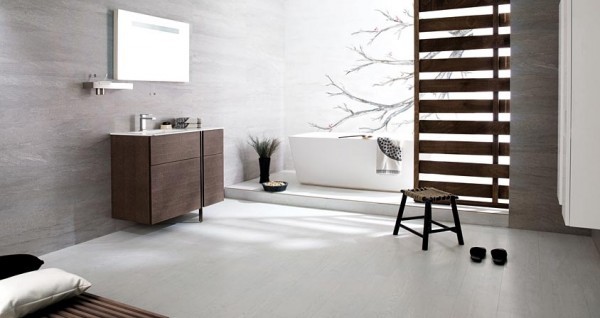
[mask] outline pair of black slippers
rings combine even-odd
[[[491,250],[491,254],[493,261],[496,265],[504,265],[507,261],[507,253],[505,249],[499,248]],[[486,249],[482,247],[472,247],[470,250],[471,260],[478,263],[482,261],[486,256]]]

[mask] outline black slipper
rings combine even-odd
[[[494,263],[498,265],[503,265],[506,263],[507,259],[507,254],[506,250],[501,248],[497,248],[492,250],[491,253],[493,260]]]
[[[470,250],[471,260],[478,263],[482,261],[486,256],[486,249],[482,247],[472,247]]]

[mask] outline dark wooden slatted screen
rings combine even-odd
[[[499,77],[500,70],[510,70],[510,56],[499,56],[499,48],[510,48],[510,34],[500,34],[499,27],[510,27],[510,13],[499,13],[499,6],[509,4],[511,0],[415,0],[415,183],[416,187],[434,187],[473,199],[459,200],[463,204],[493,207],[508,208],[506,201],[509,197],[509,186],[499,184],[499,179],[509,179],[509,164],[499,164],[499,156],[510,156],[509,142],[500,142],[500,135],[510,135],[510,123],[499,119],[501,113],[510,113],[510,100],[500,98],[500,92],[510,91],[510,79]],[[446,58],[441,58],[441,51],[463,51],[489,49],[493,53],[482,57],[462,57],[463,54],[452,54]],[[455,14],[445,15],[441,10],[463,9],[487,7],[488,13],[459,16]],[[489,91],[491,99],[473,98],[454,99],[447,94],[469,94]],[[491,159],[491,163],[475,163],[456,155],[485,156]],[[452,181],[440,181],[422,180],[421,174],[451,176]],[[487,71],[491,76],[474,78],[467,76],[455,76],[456,73]],[[429,154],[454,156],[452,160],[437,160],[423,159],[421,154]],[[452,36],[435,38],[430,36],[420,38],[424,33],[441,31],[452,32]],[[459,135],[464,136],[487,135],[487,141],[469,141],[454,137]],[[485,184],[471,183],[463,181],[465,177],[480,177],[490,181]],[[445,94],[445,99],[420,99],[424,93]],[[492,31],[479,35],[466,31],[475,29],[489,29]],[[489,114],[485,120],[474,120],[473,114]],[[455,119],[438,118],[440,114],[457,114]],[[424,73],[436,73],[439,75],[425,79]],[[428,134],[437,134],[435,140],[427,138]],[[436,18],[423,18],[425,12],[430,15]]]

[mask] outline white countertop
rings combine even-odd
[[[194,132],[223,129],[223,127],[211,127],[209,128],[201,128],[179,129],[158,129],[141,131],[119,132],[113,132],[109,135],[132,136],[145,136],[143,137],[152,136],[175,134]]]

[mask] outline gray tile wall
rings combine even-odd
[[[44,253],[106,234],[130,224],[110,219],[110,152],[108,132],[132,129],[133,115],[145,112],[152,113],[161,119],[190,115],[202,117],[205,125],[225,127],[225,157],[226,185],[259,175],[256,159],[245,143],[248,133],[282,136],[283,20],[283,3],[276,0],[165,1],[85,0],[53,0],[1,1],[0,6],[0,116],[2,123],[0,146],[0,253]],[[96,96],[80,87],[90,73],[112,73],[112,10],[118,8],[191,23],[191,83],[165,83],[135,82],[133,91],[108,91],[105,96]],[[282,160],[276,158],[274,170],[282,166]]]
[[[558,0],[528,0],[526,1],[512,1],[511,6],[511,122],[510,207],[510,226],[515,228],[590,235],[588,230],[566,227],[562,218],[560,207],[558,203],[557,194],[558,87]]]

